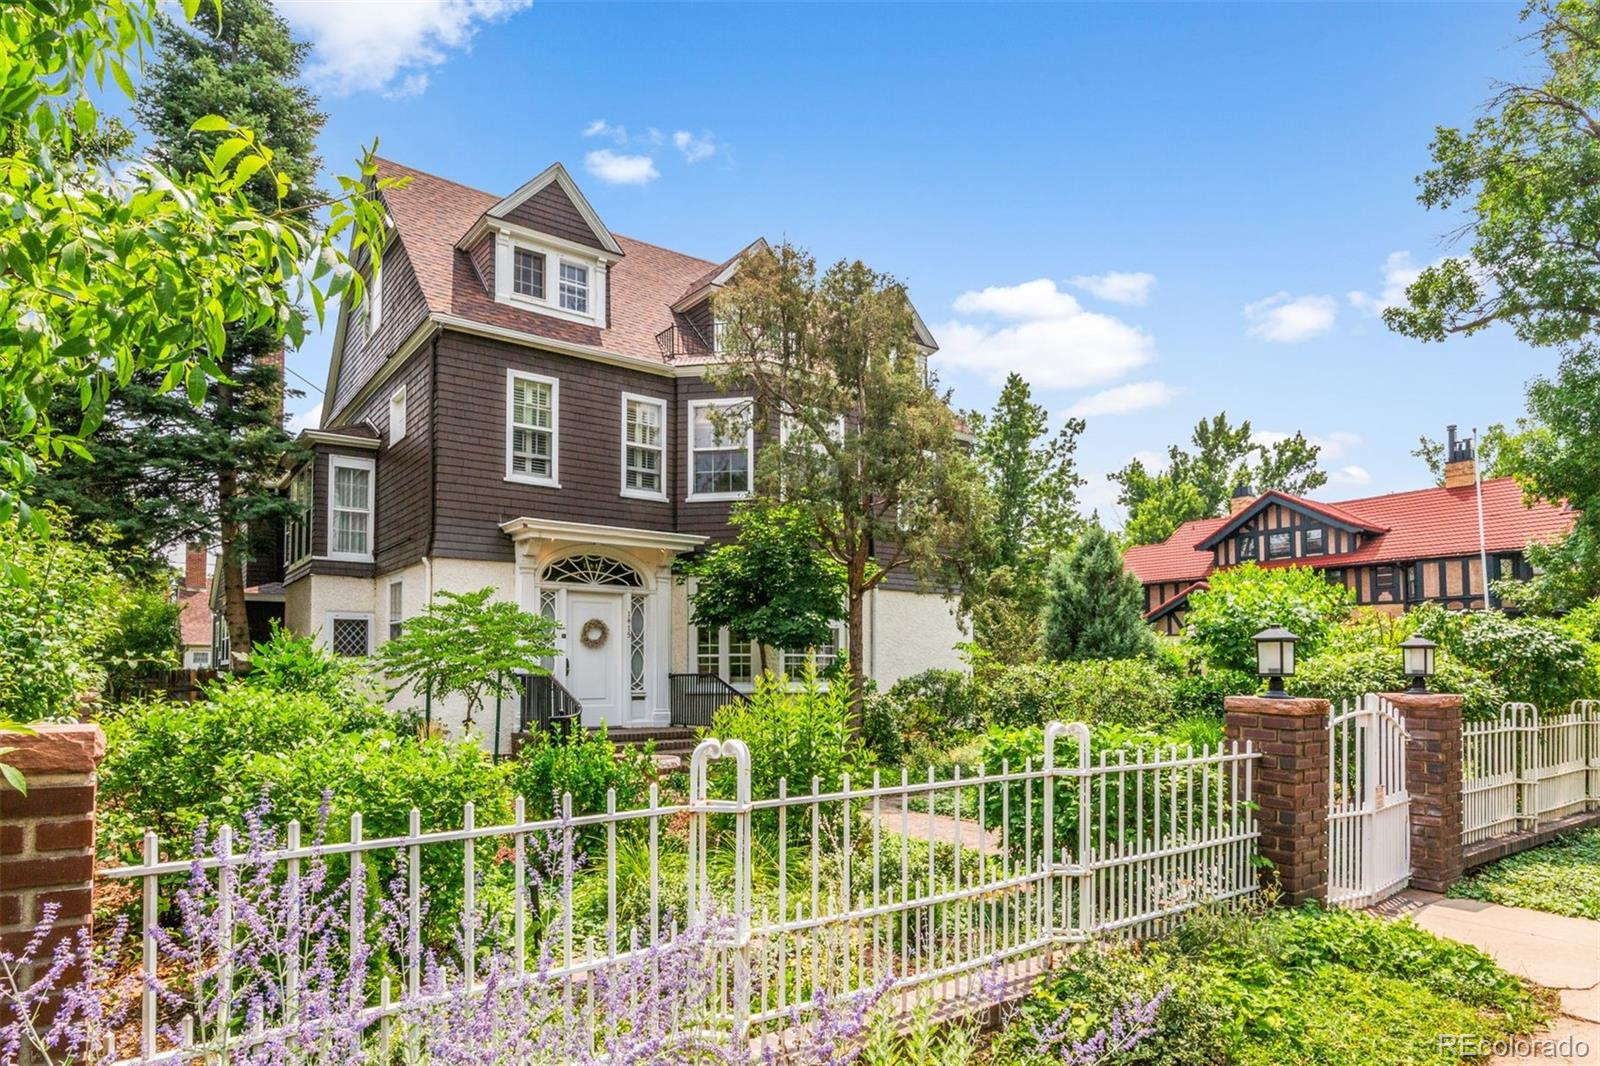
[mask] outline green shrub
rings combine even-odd
[[[1314,654],[1328,632],[1348,618],[1354,601],[1348,588],[1330,583],[1321,573],[1306,567],[1262,568],[1252,562],[1216,573],[1207,578],[1209,587],[1191,594],[1186,622],[1188,637],[1198,645],[1211,665],[1255,672],[1254,634],[1273,625],[1288,628],[1300,638],[1296,650],[1302,657]]]
[[[1261,679],[1254,673],[1226,668],[1213,668],[1202,673],[1177,678],[1171,683],[1174,712],[1181,717],[1208,716],[1220,721],[1224,713],[1224,701],[1227,696],[1255,694],[1261,687]]]
[[[274,622],[268,641],[256,643],[252,648],[249,671],[217,682],[219,686],[238,686],[265,693],[295,694],[315,696],[332,706],[354,714],[362,714],[374,704],[376,691],[363,660],[338,655],[309,636],[297,636]]]
[[[81,697],[98,695],[106,685],[108,668],[125,665],[129,650],[142,657],[161,652],[133,633],[124,634],[122,627],[131,624],[143,629],[151,619],[143,616],[150,596],[119,575],[112,553],[68,536],[68,517],[56,514],[54,535],[42,538],[28,525],[8,524],[0,538],[0,718],[28,722],[46,718],[77,717]],[[176,665],[176,628],[168,630],[167,657],[157,665]],[[137,649],[129,649],[129,638],[137,638]]]
[[[616,809],[623,810],[645,806],[654,765],[650,752],[628,747],[616,749],[603,726],[597,730],[574,729],[564,736],[541,731],[520,748],[515,759],[508,764],[507,779],[514,793],[525,797],[528,816],[541,820],[560,813],[560,796],[571,793],[573,815],[606,812],[608,791],[616,790]]]
[[[106,671],[106,696],[115,703],[136,692],[140,683],[180,666],[178,651],[178,633],[180,605],[170,597],[165,589],[146,586],[133,586],[126,589],[114,624],[104,643],[101,653]]]
[[[242,810],[228,803],[237,761],[247,757],[285,755],[303,748],[327,745],[343,734],[385,726],[391,721],[382,708],[371,704],[334,705],[315,693],[278,693],[238,682],[213,686],[207,699],[187,704],[156,700],[130,704],[101,720],[107,736],[107,753],[99,768],[100,790],[107,816],[102,843],[112,848],[136,845],[139,832],[154,829],[168,841],[188,836],[201,819],[230,817]],[[317,789],[335,784],[333,780],[317,780]]]
[[[273,822],[299,818],[309,839],[326,798],[328,813],[327,842],[348,841],[350,815],[360,812],[366,839],[407,835],[412,808],[418,809],[424,833],[461,828],[465,803],[472,802],[477,825],[505,825],[511,821],[511,795],[504,776],[474,740],[444,741],[375,727],[360,733],[339,733],[283,752],[235,755],[224,762],[227,782],[220,816],[236,825],[262,795],[271,799]],[[423,848],[421,878],[427,907],[425,936],[430,944],[445,945],[459,927],[463,887],[464,853],[460,843]],[[505,893],[510,871],[494,861],[504,839],[486,838],[476,846],[476,864],[486,883],[479,897],[489,904]],[[367,865],[369,899],[385,898],[391,881],[404,874],[405,849],[373,852]]]
[[[1369,693],[1397,692],[1409,686],[1411,680],[1404,675],[1401,654],[1396,647],[1374,646],[1359,650],[1337,652],[1329,651],[1298,662],[1296,675],[1286,680],[1285,687],[1292,695],[1328,699],[1337,706],[1344,701],[1354,701]],[[1464,697],[1463,716],[1471,721],[1494,717],[1508,696],[1505,690],[1486,674],[1441,654],[1436,657],[1436,674],[1430,681],[1430,688],[1439,692],[1461,693]]]
[[[1417,631],[1436,641],[1455,658],[1492,676],[1511,699],[1535,703],[1546,714],[1564,710],[1572,700],[1590,697],[1598,692],[1594,665],[1583,642],[1565,630],[1560,621],[1532,618],[1513,619],[1498,611],[1462,613],[1450,618],[1451,612],[1436,611],[1422,618]]]
[[[862,740],[875,754],[880,766],[902,765],[908,751],[924,750],[931,746],[945,746],[973,733],[978,726],[972,679],[963,671],[934,669],[899,680],[886,692],[868,694],[866,702]]]
[[[1120,659],[1057,663],[1043,662],[1007,667],[983,666],[972,680],[978,721],[1005,726],[1041,725],[1051,720],[1158,727],[1175,719],[1172,683],[1150,659]]]
[[[838,790],[846,773],[851,773],[858,785],[871,768],[871,755],[852,735],[849,697],[846,685],[824,686],[812,672],[796,683],[768,674],[758,678],[753,693],[745,700],[724,705],[716,713],[707,734],[722,739],[742,739],[751,750],[751,791],[755,799],[776,797],[780,780],[786,780],[791,795],[809,791],[815,778],[822,792]],[[719,795],[732,798],[736,771],[731,758],[712,763],[712,784]],[[810,832],[807,818],[789,819],[790,838],[803,838]],[[758,825],[775,826],[775,817],[770,810],[757,819]]]

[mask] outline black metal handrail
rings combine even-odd
[[[579,723],[581,715],[581,703],[552,675],[519,674],[522,692],[519,714],[519,728],[521,732],[530,733],[548,730],[565,733]]]
[[[674,325],[662,330],[656,337],[657,343],[663,355],[669,358],[677,356],[702,356],[715,354],[715,346],[707,342],[697,329],[691,326]]]
[[[672,726],[691,727],[710,727],[717,710],[732,703],[743,701],[747,697],[715,673],[673,673],[669,675],[670,691],[670,717]]]

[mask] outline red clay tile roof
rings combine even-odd
[[[1382,533],[1387,531],[1387,527],[1378,525],[1335,504],[1327,504],[1278,490],[1270,490],[1253,499],[1246,505],[1230,513],[1227,520],[1206,536],[1195,547],[1208,550],[1230,534],[1233,526],[1243,524],[1266,506],[1279,501],[1290,503],[1320,515],[1332,522],[1372,533]]]
[[[1475,490],[1471,486],[1452,489],[1437,487],[1326,504],[1303,501],[1319,510],[1347,516],[1340,521],[1387,531],[1369,535],[1358,549],[1344,554],[1271,562],[1267,566],[1306,565],[1341,567],[1477,554],[1479,547]],[[1483,481],[1484,548],[1491,553],[1522,550],[1530,541],[1552,539],[1565,533],[1575,520],[1571,510],[1541,502],[1525,507],[1520,486],[1511,477]],[[1145,584],[1201,579],[1212,571],[1212,553],[1195,548],[1230,522],[1232,516],[1188,521],[1163,543],[1129,548],[1124,565]]]
[[[1191,593],[1208,588],[1208,581],[1200,580],[1187,585],[1177,593],[1145,613],[1144,618],[1149,621],[1153,621],[1159,618],[1187,599]]]
[[[500,197],[383,158],[377,161],[379,177],[410,177],[409,184],[383,193],[399,241],[409,257],[430,311],[658,362],[667,362],[654,338],[674,322],[669,307],[699,283],[715,275],[723,264],[675,252],[649,243],[614,234],[625,255],[608,266],[608,326],[604,329],[572,322],[495,302],[479,279],[466,252],[457,250],[456,244]]]

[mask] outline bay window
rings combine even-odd
[[[329,558],[369,562],[372,558],[373,462],[369,459],[332,455],[329,459]]]

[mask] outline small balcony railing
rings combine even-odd
[[[707,341],[700,332],[692,327],[673,325],[657,334],[656,339],[662,354],[669,359],[686,356],[707,356],[715,354],[715,346]]]
[[[702,728],[711,726],[715,713],[724,706],[745,700],[745,696],[717,674],[709,673],[674,673],[669,675],[671,724],[676,727]]]
[[[523,689],[519,715],[519,730],[524,733],[550,731],[564,733],[577,726],[581,719],[581,704],[554,676],[521,674],[520,679]]]

